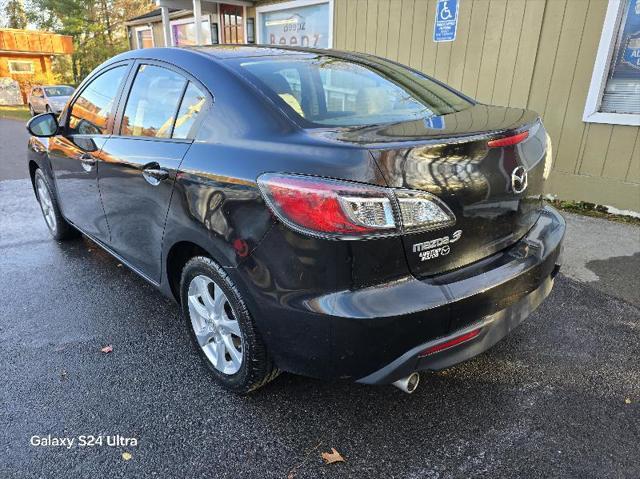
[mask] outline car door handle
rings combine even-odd
[[[169,171],[159,168],[155,168],[151,167],[143,169],[143,176],[148,183],[154,186],[158,185],[162,180],[169,178]]]
[[[87,153],[86,153],[79,155],[79,159],[83,168],[86,172],[91,171],[91,170],[96,163],[96,159],[91,155]]]

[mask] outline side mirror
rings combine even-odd
[[[37,137],[51,137],[57,134],[59,129],[59,125],[56,116],[52,113],[44,113],[34,117],[28,121],[26,127],[30,134]]]

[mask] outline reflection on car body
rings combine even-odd
[[[551,142],[537,114],[529,110],[483,105],[415,70],[369,55],[298,48],[210,47],[148,49],[120,54],[96,69],[80,86],[58,119],[41,114],[30,122],[29,166],[37,195],[54,238],[66,239],[81,231],[180,304],[187,328],[206,366],[221,384],[235,392],[250,392],[272,379],[282,370],[320,378],[347,378],[367,384],[393,384],[410,393],[418,385],[418,371],[443,369],[485,351],[528,316],[550,292],[558,268],[565,225],[560,215],[541,201],[551,161]]]

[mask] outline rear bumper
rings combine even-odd
[[[509,250],[514,259],[493,269],[482,271],[481,276],[487,281],[483,284],[477,284],[477,292],[471,295],[462,283],[478,278],[475,274],[460,281],[447,284],[450,290],[460,293],[450,299],[449,308],[451,314],[450,333],[418,344],[387,364],[356,381],[365,384],[389,384],[415,371],[444,369],[469,359],[487,350],[507,335],[531,314],[549,294],[561,265],[562,242],[565,230],[565,222],[555,209],[547,207],[535,226],[520,242]],[[499,309],[491,312],[491,304],[503,306]],[[452,346],[439,350],[448,343]],[[436,350],[428,355],[424,353],[430,350]]]
[[[323,245],[310,240],[298,241],[295,235],[275,235],[264,240],[260,250],[242,265],[240,280],[250,280],[247,297],[253,302],[249,305],[268,350],[281,370],[325,379],[342,378],[372,384],[390,383],[415,370],[447,367],[476,355],[493,345],[524,319],[549,293],[558,268],[566,223],[554,209],[547,207],[542,210],[537,222],[520,241],[496,254],[454,271],[423,279],[408,275],[366,287],[345,288],[329,293],[308,286],[303,282],[310,277],[312,285],[333,277],[341,278],[355,267],[351,263],[327,258],[326,265],[314,263],[307,251]],[[476,328],[482,325],[482,331],[473,339],[448,350],[418,360],[418,353],[435,344]],[[358,252],[362,268],[373,269],[378,257],[385,261],[398,248],[393,242],[366,242],[378,248]],[[282,258],[280,248],[296,244],[295,255],[273,264],[272,257]],[[355,248],[360,245],[337,244],[335,248]],[[308,269],[298,261],[299,257],[306,259],[310,265]]]
[[[418,345],[389,364],[369,375],[356,381],[365,384],[389,384],[416,371],[429,370],[439,370],[447,368],[471,358],[487,350],[507,335],[533,312],[548,295],[551,291],[555,274],[559,268],[554,271],[538,288],[513,305],[480,320],[447,336]],[[456,341],[458,339],[464,340],[440,351],[425,355],[421,355],[424,351]]]

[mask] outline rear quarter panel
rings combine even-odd
[[[168,216],[164,244],[165,254],[175,242],[188,240],[202,246],[225,268],[240,290],[263,338],[280,368],[317,377],[327,376],[332,368],[327,359],[330,355],[330,325],[324,314],[314,317],[306,303],[309,299],[330,291],[352,288],[372,280],[375,275],[387,279],[390,267],[407,274],[406,262],[400,238],[363,242],[347,242],[306,237],[290,230],[277,222],[263,200],[255,180],[264,172],[283,172],[341,178],[384,186],[385,181],[367,149],[347,147],[331,142],[322,142],[303,133],[294,131],[270,136],[270,141],[257,134],[248,138],[228,138],[224,141],[218,135],[194,143],[185,157],[179,170]]]

